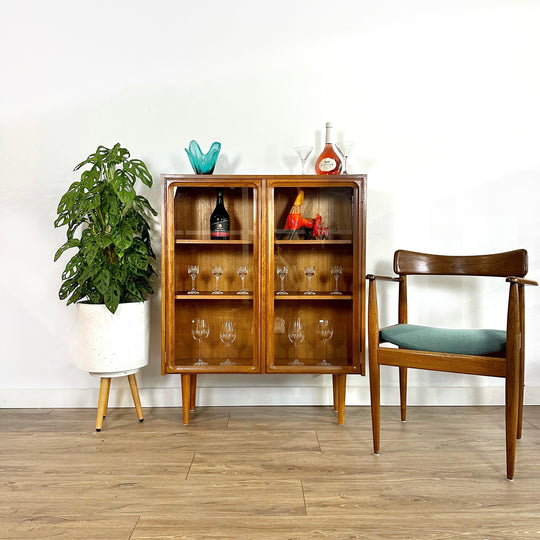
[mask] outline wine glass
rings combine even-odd
[[[339,278],[342,274],[343,269],[341,265],[336,265],[331,268],[331,273],[334,278],[336,283],[335,288],[330,294],[333,295],[343,295],[341,294],[343,293],[338,290],[338,282]]]
[[[241,290],[237,292],[237,294],[242,295],[248,295],[249,293],[244,287],[244,283],[245,277],[248,273],[248,269],[244,264],[237,269],[237,273],[240,277],[242,282]]]
[[[226,344],[227,352],[227,356],[225,361],[219,364],[223,366],[230,365],[235,365],[235,362],[232,362],[229,358],[229,349],[231,344],[235,341],[236,337],[236,330],[233,321],[228,320],[223,322],[220,328],[220,332],[219,337],[222,343]]]
[[[322,361],[317,364],[318,365],[324,366],[333,365],[326,360],[326,342],[333,337],[333,330],[332,323],[327,319],[319,319],[317,325],[317,334],[319,338],[323,344],[323,356]]]
[[[199,266],[197,265],[188,265],[188,273],[192,280],[192,289],[186,294],[200,294],[198,293],[200,292],[195,289],[195,281],[196,277],[199,273]]]
[[[351,151],[355,144],[354,142],[346,141],[345,142],[341,142],[336,145],[338,149],[343,156],[344,160],[343,165],[343,169],[341,174],[348,174],[346,167],[347,163],[347,159]]]
[[[314,266],[308,266],[304,267],[304,274],[307,276],[308,280],[308,290],[303,293],[306,295],[313,295],[317,294],[311,289],[311,280],[314,274],[315,274],[315,270]]]
[[[192,329],[191,327],[192,336],[199,344],[199,359],[192,365],[199,366],[208,365],[208,363],[202,360],[202,344],[203,340],[207,338],[209,334],[209,326],[205,319],[197,318],[192,321]]]
[[[218,287],[220,277],[223,273],[223,270],[221,266],[217,265],[212,268],[212,274],[215,276],[216,280],[216,289],[211,293],[214,294],[223,294],[223,291],[219,290],[219,285]]]
[[[305,164],[307,159],[311,153],[313,149],[313,147],[309,146],[298,146],[294,148],[299,157],[301,161],[302,167],[302,175],[306,174],[305,173]]]
[[[290,362],[289,361],[289,365],[305,365],[298,360],[298,345],[303,341],[305,337],[305,333],[302,321],[298,317],[289,323],[288,332],[288,337],[291,343],[293,343],[295,347],[295,357],[294,361]]]
[[[284,265],[277,267],[277,275],[280,277],[281,281],[281,287],[280,291],[276,292],[276,295],[286,295],[289,293],[284,290],[284,279],[288,273],[288,267]]]

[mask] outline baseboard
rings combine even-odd
[[[197,403],[201,406],[234,406],[329,405],[332,401],[332,389],[330,385],[323,386],[268,386],[246,387],[222,387],[202,386],[197,389]],[[0,393],[0,408],[84,408],[97,406],[98,387],[81,389],[3,389]],[[483,387],[409,387],[407,403],[411,406],[453,406],[500,405],[504,404],[504,387],[481,386]],[[169,388],[139,388],[141,400],[143,407],[178,407],[182,404],[180,388]],[[133,405],[129,387],[119,381],[112,381],[109,407],[129,407]],[[346,403],[351,406],[370,405],[369,389],[367,385],[360,386],[348,385]],[[381,392],[381,401],[383,405],[395,405],[399,404],[398,387],[382,387]],[[540,405],[540,387],[525,387],[525,405]]]

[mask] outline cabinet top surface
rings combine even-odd
[[[337,185],[352,182],[364,181],[368,178],[366,174],[328,175],[268,175],[264,174],[256,175],[242,175],[220,174],[203,175],[189,174],[161,174],[162,184],[170,184],[175,182],[186,183],[199,183],[207,185],[218,182],[222,183],[231,182],[247,181],[256,182],[263,180],[275,181],[292,182],[296,184],[325,183],[333,185]]]

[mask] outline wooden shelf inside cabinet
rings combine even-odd
[[[189,423],[189,411],[195,407],[196,383],[198,374],[332,374],[335,408],[338,412],[338,423],[344,423],[345,379],[347,374],[365,374],[365,279],[365,233],[366,175],[321,176],[309,175],[162,175],[163,206],[162,217],[162,374],[181,374],[182,384],[183,422]],[[217,188],[223,192],[224,205],[230,217],[230,239],[223,241],[210,240],[209,218],[216,205]],[[298,347],[298,356],[304,365],[289,365],[295,356],[295,349],[288,336],[290,322],[299,317],[305,326],[305,338]],[[307,219],[307,227],[293,234],[283,229],[293,208]],[[193,320],[203,318],[211,330],[200,346],[191,335]],[[329,319],[333,325],[333,336],[323,344],[315,329],[321,318]],[[220,339],[221,330],[228,321],[234,322],[236,335],[229,347]],[[305,295],[308,285],[303,269],[310,265],[317,269],[310,283],[314,295]],[[275,294],[282,288],[276,267],[285,265],[289,269],[283,285],[288,295]],[[200,294],[188,294],[193,285],[187,270],[193,264],[200,268],[194,285]],[[217,285],[211,269],[218,264],[224,270],[218,282],[223,294],[211,294]],[[335,285],[331,271],[334,266],[342,266],[342,272],[337,285],[342,295],[332,295]],[[246,266],[248,271],[243,283],[237,273],[240,266]],[[330,364],[319,366],[323,353]],[[309,227],[310,222],[318,224],[315,234]],[[228,356],[234,365],[221,365]],[[241,287],[248,291],[247,295],[237,294]],[[193,365],[201,357],[207,364]]]

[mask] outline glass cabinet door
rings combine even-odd
[[[267,372],[293,372],[362,373],[364,368],[362,360],[364,343],[361,316],[364,303],[363,290],[363,260],[360,256],[364,233],[363,214],[360,210],[364,195],[361,181],[296,178],[294,179],[269,181],[268,192],[269,203],[267,299],[268,308],[267,339]]]
[[[174,302],[168,301],[167,325],[168,331],[166,373],[183,372],[260,372],[260,326],[258,319],[260,308],[260,252],[259,207],[261,184],[254,181],[237,181],[215,176],[210,180],[188,180],[173,182],[167,188],[167,225],[170,231],[167,249],[169,254],[168,294],[174,296]],[[211,240],[210,235],[210,217],[215,207],[218,188],[223,191],[224,204],[230,218],[230,240]]]

